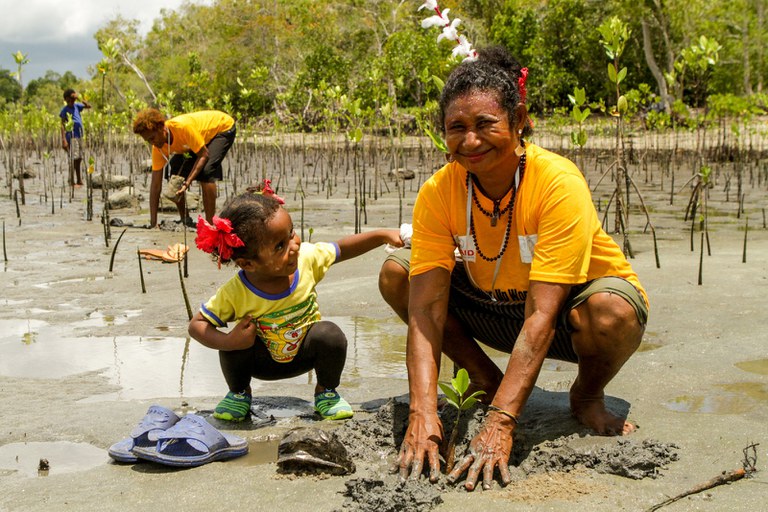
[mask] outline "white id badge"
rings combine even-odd
[[[533,258],[534,254],[534,249],[538,238],[537,234],[531,234],[533,235],[522,236],[518,236],[519,242],[519,250],[522,263],[528,264],[532,263]]]
[[[455,237],[461,256],[462,260],[466,262],[476,262],[476,251],[473,238],[470,236],[457,236]]]

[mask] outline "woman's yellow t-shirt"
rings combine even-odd
[[[624,278],[639,289],[648,303],[647,296],[636,275],[617,244],[602,228],[585,179],[575,164],[563,157],[528,142],[526,146],[526,170],[516,195],[510,234],[495,283],[491,291],[496,262],[485,261],[474,251],[465,252],[464,261],[477,286],[500,300],[524,301],[531,280],[576,285],[607,275]],[[461,246],[467,234],[466,206],[467,202],[467,170],[457,163],[449,163],[434,174],[420,189],[414,208],[411,265],[410,276],[417,276],[437,267],[452,271],[456,261],[455,250]],[[491,258],[498,254],[503,244],[508,214],[501,215],[495,226],[491,226],[491,220],[472,205],[477,244],[484,255]],[[476,191],[476,196],[485,211],[493,211],[492,201]],[[511,192],[501,202],[502,210],[508,203]]]

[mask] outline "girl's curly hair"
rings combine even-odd
[[[219,217],[229,219],[233,228],[233,232],[243,241],[244,246],[233,248],[231,257],[226,260],[222,259],[221,263],[227,263],[238,258],[256,259],[259,248],[262,242],[262,235],[265,229],[265,225],[275,214],[280,207],[280,203],[273,197],[255,192],[252,187],[245,192],[234,197],[225,203]]]

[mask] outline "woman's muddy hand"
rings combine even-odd
[[[508,464],[513,442],[512,432],[514,425],[510,420],[497,414],[490,414],[486,420],[482,430],[470,443],[469,452],[454,468],[448,476],[448,481],[454,483],[464,472],[468,470],[465,487],[469,492],[475,489],[479,475],[482,470],[483,490],[492,488],[495,466],[499,467],[502,484],[506,486],[511,480]]]
[[[402,480],[409,478],[415,480],[419,479],[424,469],[424,463],[428,463],[429,471],[429,479],[433,484],[439,480],[440,466],[439,447],[443,437],[442,425],[435,412],[430,418],[419,414],[411,413],[408,426],[396,464],[392,469],[392,472],[398,472]]]

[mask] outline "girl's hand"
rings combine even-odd
[[[252,316],[247,315],[232,329],[228,335],[228,344],[232,350],[241,350],[249,348],[254,345],[256,338],[258,328],[252,321]]]
[[[491,489],[495,467],[498,466],[503,486],[509,484],[511,480],[508,463],[513,443],[513,425],[512,421],[497,413],[492,413],[487,417],[482,430],[470,443],[469,452],[454,468],[448,476],[448,481],[453,483],[468,469],[467,478],[465,484],[465,488],[470,491],[474,490],[479,476],[482,470],[483,489]]]
[[[385,243],[391,246],[400,248],[404,246],[404,242],[401,237],[399,230],[391,229],[387,229],[384,234],[386,242]]]

